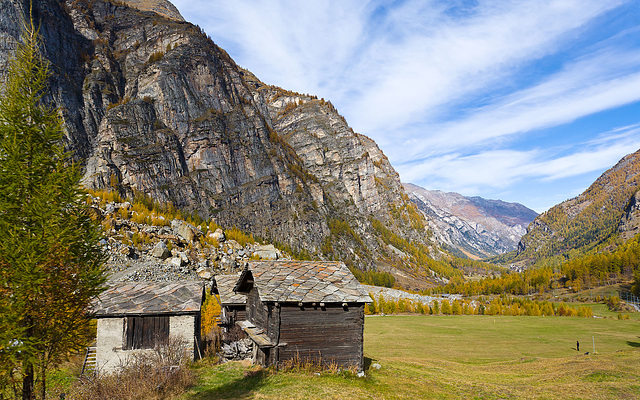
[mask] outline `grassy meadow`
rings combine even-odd
[[[510,398],[533,399],[640,399],[640,321],[633,320],[551,317],[467,316],[375,316],[366,318],[365,335],[366,378],[359,378],[350,372],[334,373],[324,372],[319,374],[309,371],[287,372],[260,371],[243,363],[230,363],[216,366],[203,363],[196,366],[200,383],[181,398],[185,400],[228,399],[505,399]],[[372,363],[381,364],[379,371],[371,367]],[[580,340],[580,352],[575,348]],[[592,354],[594,341],[596,353]]]

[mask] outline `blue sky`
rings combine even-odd
[[[427,188],[458,192],[464,195],[518,202],[540,212],[580,193],[624,155],[640,150],[640,0],[563,0],[423,1],[278,0],[260,1],[172,0],[187,21],[200,25],[239,65],[252,71],[261,81],[298,92],[313,94],[331,101],[355,131],[374,138],[405,182],[411,182]]]

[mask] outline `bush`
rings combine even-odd
[[[79,381],[71,390],[70,398],[81,400],[158,399],[165,399],[174,397],[195,384],[195,376],[188,366],[191,359],[187,344],[184,340],[172,337],[167,344],[156,347],[153,351],[134,353],[114,374],[105,374],[86,380]]]

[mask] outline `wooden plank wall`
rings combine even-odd
[[[156,344],[167,343],[169,336],[169,316],[145,316],[143,317],[127,317],[125,324],[125,337],[123,350],[137,349],[145,349],[154,348]]]
[[[283,361],[297,357],[304,359],[311,359],[327,364],[335,363],[342,367],[356,366],[359,370],[363,368],[363,345],[364,305],[350,306],[345,309],[339,304],[329,305],[324,308],[306,306],[302,308],[294,305],[282,304],[280,308],[280,317],[279,342],[288,344],[284,347],[278,347],[276,359]]]
[[[266,312],[264,308],[264,305],[260,302],[259,295],[257,288],[254,286],[249,293],[247,299],[247,319],[253,323],[254,325],[262,328],[266,328]]]

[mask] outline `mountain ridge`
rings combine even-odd
[[[466,197],[456,193],[433,190],[428,190],[414,184],[404,183],[404,187],[409,196],[428,217],[429,223],[438,241],[453,251],[458,251],[471,258],[485,258],[515,250],[521,237],[526,231],[526,227],[537,216],[536,212],[518,203],[509,203],[499,200],[489,200],[478,197]]]

